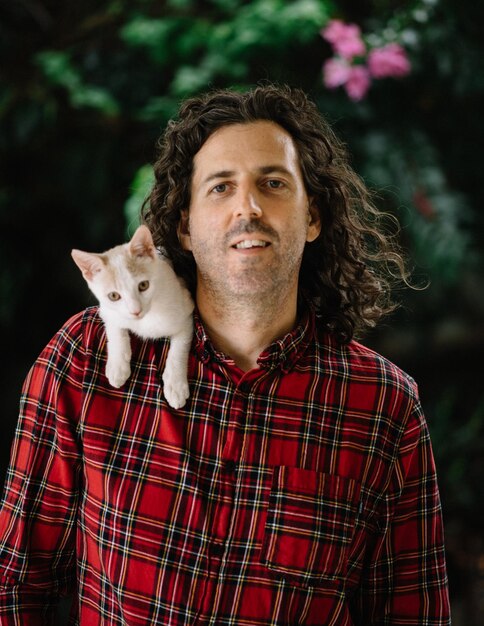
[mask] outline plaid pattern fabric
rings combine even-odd
[[[95,308],[73,317],[45,348],[27,377],[0,518],[0,622],[3,626],[48,624],[57,596],[75,590],[72,622],[83,626],[198,625],[229,626],[303,625],[310,626],[377,625],[436,626],[450,623],[439,498],[429,438],[414,382],[391,363],[355,342],[343,347],[317,328],[313,313],[308,313],[294,331],[272,345],[259,357],[260,369],[244,373],[212,347],[198,319],[189,366],[190,398],[184,409],[173,411],[164,400],[160,381],[168,342],[133,339],[132,376],[120,390],[110,387],[104,375],[106,338]]]

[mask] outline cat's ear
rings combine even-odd
[[[156,252],[151,233],[147,226],[142,225],[138,227],[129,243],[128,249],[131,255],[139,257],[148,256],[155,258],[156,256]]]
[[[103,269],[104,263],[102,256],[95,253],[90,253],[75,249],[72,249],[71,254],[72,258],[80,269],[84,277],[88,281],[92,281],[95,275]]]

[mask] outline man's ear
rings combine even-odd
[[[314,199],[310,197],[309,201],[308,212],[309,214],[308,229],[306,241],[311,242],[317,239],[321,231],[321,219],[319,209]]]
[[[192,251],[191,242],[189,226],[189,215],[188,210],[182,210],[180,220],[178,226],[178,237],[181,245],[184,250]]]

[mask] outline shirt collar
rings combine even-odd
[[[287,372],[291,370],[304,352],[314,335],[315,323],[315,313],[312,307],[306,303],[295,328],[287,334],[271,343],[260,355],[257,361],[260,367],[264,369],[273,369],[279,366],[283,372]],[[215,349],[206,331],[197,309],[194,313],[194,349],[199,359],[205,363],[210,361],[221,362],[234,362],[227,355]]]

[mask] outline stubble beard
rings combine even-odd
[[[297,254],[288,252],[283,257],[275,258],[271,264],[260,263],[259,259],[246,259],[245,265],[234,270],[228,269],[225,275],[207,270],[203,265],[198,270],[198,279],[203,285],[203,289],[213,303],[221,312],[240,315],[260,317],[267,314],[278,315],[298,281],[300,262],[296,262]]]
[[[277,315],[286,302],[289,295],[297,285],[303,250],[294,243],[280,253],[280,236],[274,229],[256,220],[244,220],[224,236],[218,245],[205,241],[192,242],[197,268],[199,284],[203,284],[204,292],[221,312],[242,314],[258,316],[270,314]],[[238,236],[253,233],[266,234],[274,249],[272,261],[266,263],[257,257],[247,257],[234,268],[228,267],[225,273],[223,267],[215,267],[224,263],[224,253]],[[214,254],[207,255],[207,250],[218,250],[222,251],[220,255]]]

